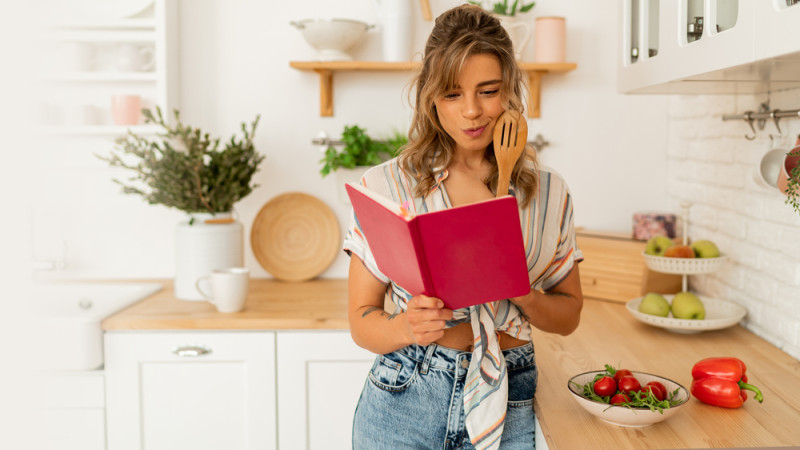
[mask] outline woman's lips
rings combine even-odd
[[[486,128],[486,126],[482,126],[482,127],[463,129],[464,133],[473,138],[478,137],[483,134],[483,133]]]

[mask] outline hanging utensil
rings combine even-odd
[[[499,118],[495,126],[493,134],[494,153],[497,161],[498,169],[497,197],[501,197],[508,194],[511,173],[517,161],[524,151],[525,146],[527,142],[527,121],[519,112],[510,110],[504,112]]]

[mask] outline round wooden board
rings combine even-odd
[[[260,265],[277,279],[285,281],[306,281],[314,278],[327,269],[337,256],[341,246],[339,225],[334,213],[324,202],[313,196],[303,193],[293,192],[279,195],[265,204],[254,219],[251,231],[251,246],[255,256]]]

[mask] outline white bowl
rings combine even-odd
[[[642,427],[651,425],[665,420],[677,413],[683,405],[687,403],[690,397],[687,389],[678,383],[666,378],[646,373],[633,371],[633,375],[638,379],[642,386],[651,381],[658,381],[664,384],[670,394],[677,389],[678,391],[675,397],[680,403],[669,408],[662,409],[663,413],[657,411],[653,411],[648,408],[636,408],[624,406],[614,406],[589,399],[583,396],[581,386],[591,381],[598,373],[605,373],[605,370],[601,370],[582,373],[573,377],[568,381],[567,386],[577,403],[591,414],[610,424],[625,427]]]
[[[745,308],[735,303],[703,296],[699,296],[705,308],[705,318],[701,320],[673,318],[671,314],[667,317],[658,316],[642,313],[638,309],[643,297],[636,298],[625,303],[627,310],[638,320],[644,323],[679,333],[694,333],[727,328],[737,324],[744,318],[747,312]],[[663,295],[671,305],[674,295]]]
[[[300,30],[306,42],[316,49],[318,53],[318,61],[346,61],[354,59],[347,52],[355,43],[364,38],[366,31],[375,26],[357,20],[332,18],[334,19],[309,19],[289,22]]]
[[[650,255],[642,252],[647,267],[651,270],[662,273],[675,274],[702,274],[714,272],[720,269],[727,261],[727,256],[723,255],[713,258],[687,258],[669,257]]]

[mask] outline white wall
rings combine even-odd
[[[357,124],[379,137],[408,127],[410,115],[405,89],[411,73],[337,73],[334,78],[334,117],[319,117],[318,75],[289,68],[289,61],[313,59],[314,51],[288,22],[305,18],[333,16],[377,22],[371,0],[289,2],[276,9],[274,3],[250,0],[180,0],[180,107],[184,121],[225,139],[238,131],[240,123],[262,115],[255,142],[266,158],[255,181],[262,186],[235,207],[248,236],[251,222],[263,204],[283,192],[300,191],[315,195],[334,209],[343,230],[348,224],[349,207],[338,200],[334,177],[319,177],[321,152],[310,142],[321,130],[336,138],[345,125]],[[568,35],[567,59],[578,64],[577,71],[544,77],[540,119],[528,121],[530,136],[540,133],[551,143],[541,154],[541,160],[565,175],[574,193],[577,225],[593,229],[629,231],[633,212],[667,208],[666,171],[657,169],[666,165],[667,98],[662,96],[625,96],[615,93],[618,12],[599,2],[563,2],[556,0],[540,0],[527,20],[532,23],[536,15],[561,15],[567,17]],[[37,164],[44,168],[31,217],[34,232],[33,259],[65,258],[68,266],[63,272],[39,274],[40,278],[116,278],[171,277],[174,270],[172,233],[182,213],[144,204],[139,198],[121,195],[110,179],[126,175],[109,169],[93,155],[109,150],[111,142],[64,139],[49,144],[37,153]],[[360,60],[380,60],[380,34],[374,31],[350,53]],[[415,48],[421,50],[432,25],[417,14]],[[346,257],[341,255],[322,277],[346,277]],[[253,258],[247,241],[246,263],[257,277],[270,277]],[[460,2],[451,0],[432,0],[433,16]],[[530,45],[522,59],[533,59]]]
[[[787,110],[800,108],[800,89],[774,93],[770,96],[674,96],[669,101],[668,182],[670,198],[691,203],[689,218],[689,237],[693,239],[712,239],[731,260],[721,271],[709,275],[689,277],[691,289],[707,296],[735,302],[746,307],[748,314],[744,322],[746,327],[796,358],[800,358],[800,311],[797,306],[800,301],[800,216],[784,203],[786,197],[773,188],[765,188],[754,180],[761,156],[773,146],[789,150],[800,134],[800,120],[784,120],[779,123],[784,135],[771,143],[769,134],[778,135],[777,130],[771,122],[751,142],[742,137],[751,131],[744,121],[722,122],[721,115],[758,109],[760,102],[769,101],[771,108]]]

